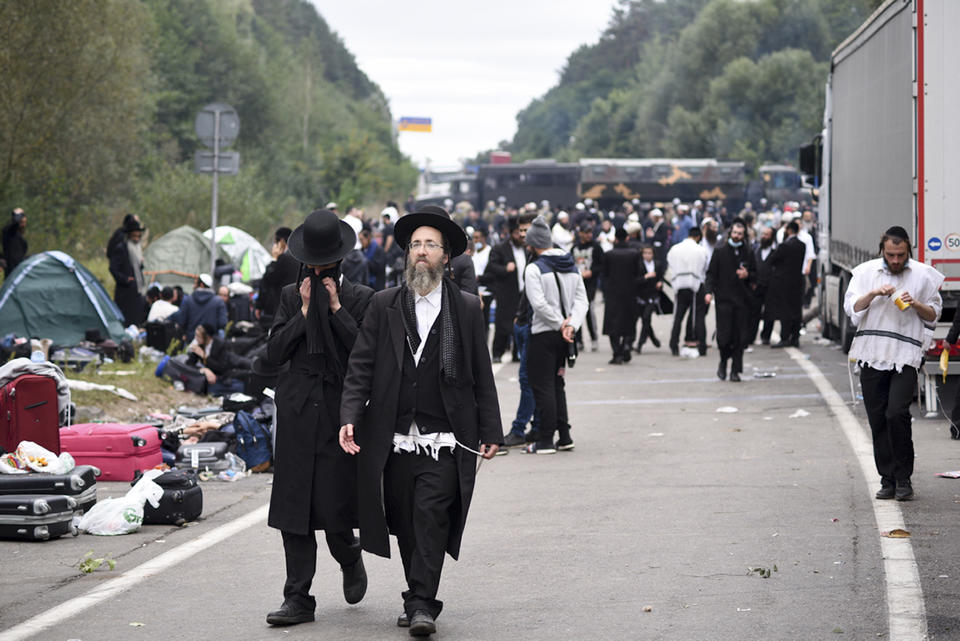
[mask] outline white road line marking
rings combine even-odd
[[[927,625],[925,607],[918,569],[910,539],[896,539],[880,537],[887,591],[889,637],[890,641],[923,641],[927,639]],[[806,371],[840,424],[849,443],[856,455],[862,472],[867,482],[879,531],[888,531],[898,528],[905,529],[902,513],[896,501],[883,501],[874,499],[872,487],[878,477],[873,457],[872,438],[867,430],[863,427],[828,381],[821,371],[797,348],[786,348],[786,352]]]
[[[263,521],[267,518],[269,504],[265,504],[251,512],[153,558],[115,578],[104,583],[84,594],[69,600],[49,610],[0,633],[0,641],[20,641],[33,636],[63,621],[67,620],[107,599],[112,598],[143,580],[158,574],[229,537]]]

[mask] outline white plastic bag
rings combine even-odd
[[[31,441],[21,441],[16,450],[15,455],[20,462],[20,470],[24,466],[33,471],[54,474],[65,474],[71,471],[75,466],[75,462],[72,456],[67,452],[57,455],[43,447]]]
[[[163,494],[163,489],[153,481],[164,472],[158,470],[147,470],[143,476],[123,497],[106,499],[97,503],[81,517],[77,527],[88,534],[101,535],[114,535],[125,534],[137,531],[142,525],[145,501],[149,501],[153,507],[159,507],[159,501]]]

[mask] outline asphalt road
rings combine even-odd
[[[440,597],[446,602],[435,639],[653,639],[704,640],[889,639],[887,585],[872,495],[879,481],[865,478],[851,445],[809,376],[786,351],[757,346],[746,355],[744,383],[719,382],[716,377],[716,350],[694,360],[671,357],[667,348],[649,349],[625,366],[608,365],[609,349],[603,340],[599,353],[586,352],[568,376],[567,391],[576,450],[551,456],[531,456],[515,451],[482,464],[460,559],[446,562]],[[263,622],[266,612],[280,605],[284,572],[280,536],[256,516],[236,522],[269,502],[271,475],[259,474],[234,483],[205,482],[203,519],[185,528],[147,526],[135,534],[116,537],[81,536],[36,544],[0,542],[0,638],[97,641],[140,639],[403,639],[408,633],[394,626],[404,582],[399,560],[365,556],[371,587],[359,606],[344,604],[336,565],[322,550],[314,590],[318,603],[316,623],[272,629]],[[960,639],[955,610],[960,579],[959,480],[936,478],[935,473],[960,468],[957,449],[944,418],[928,419],[914,405],[916,454],[915,501],[899,504],[918,565],[929,639]],[[845,401],[851,401],[845,355],[810,334],[802,338],[801,358],[809,357]],[[507,363],[496,372],[504,424],[508,425],[518,398],[516,365]],[[81,575],[74,566],[88,552],[117,560],[117,569]],[[145,565],[182,552],[182,560],[135,580]],[[190,555],[199,546],[232,522],[238,531]],[[121,495],[124,484],[101,483],[99,497]],[[93,603],[88,596],[119,585],[127,587]],[[865,430],[862,403],[847,403]],[[32,634],[17,625],[43,615]],[[664,339],[669,318],[657,319],[658,335]]]

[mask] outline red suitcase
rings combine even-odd
[[[60,429],[60,440],[63,450],[70,453],[78,465],[93,465],[101,470],[100,481],[132,481],[139,471],[152,469],[162,463],[161,442],[157,428],[153,425],[133,424],[103,423],[104,424],[79,424]]]
[[[50,377],[30,374],[25,374],[16,378],[0,388],[0,446],[7,452],[14,452],[22,440],[32,441],[58,455],[61,451],[59,428],[59,415],[56,380]]]

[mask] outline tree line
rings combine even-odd
[[[220,179],[219,220],[263,238],[281,222],[292,224],[330,199],[344,206],[406,195],[414,187],[417,170],[397,146],[389,107],[381,89],[362,72],[342,42],[307,0],[253,0],[246,2],[199,0],[33,0],[0,3],[0,213],[20,205],[28,212],[30,252],[58,248],[82,258],[102,254],[107,237],[127,212],[137,213],[155,237],[185,223],[204,230],[210,225],[211,185],[210,175],[193,173],[193,154],[201,145],[193,130],[197,110],[211,102],[228,102],[238,111],[241,132],[232,149],[240,152],[240,174]]]
[[[516,159],[547,158],[570,160],[585,157],[702,157],[746,161],[752,168],[770,160],[795,164],[798,148],[821,129],[825,83],[832,49],[857,28],[883,0],[671,0],[619,0],[606,29],[596,43],[580,47],[570,55],[556,85],[517,114],[518,130],[507,146]]]

